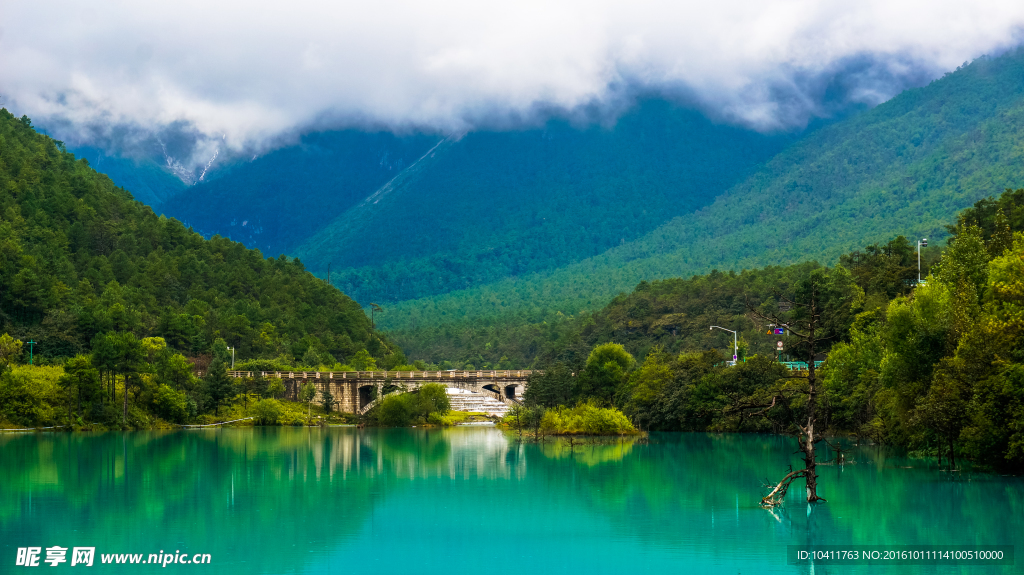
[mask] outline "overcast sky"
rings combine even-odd
[[[446,131],[535,119],[547,109],[612,109],[639,93],[661,93],[696,104],[718,119],[764,129],[794,126],[822,112],[821,88],[839,74],[846,98],[876,105],[906,85],[920,84],[983,54],[999,53],[1023,40],[1024,1],[864,0],[857,1],[741,0],[516,1],[424,0],[225,2],[203,1],[0,0],[0,105],[41,122],[73,128],[119,125],[152,132],[183,125],[224,149],[251,149],[281,134],[317,128],[372,123],[399,128],[426,127]]]

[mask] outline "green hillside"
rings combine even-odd
[[[630,295],[622,295],[555,342],[538,362],[545,372],[531,377],[524,396],[526,407],[514,421],[548,418],[544,410],[568,405],[617,406],[638,428],[667,431],[746,431],[802,433],[798,426],[813,418],[824,436],[848,435],[906,448],[915,457],[935,458],[940,466],[957,470],[965,459],[986,468],[1019,472],[1024,466],[1024,233],[1015,231],[1024,227],[1024,188],[980,201],[959,215],[940,259],[929,267],[926,283],[918,283],[915,245],[903,237],[842,256],[840,266],[829,268],[812,263],[727,274],[718,272],[692,278],[642,282]],[[777,362],[774,339],[781,343],[784,359],[818,367],[800,376]],[[712,324],[739,331],[739,361],[730,366],[732,334],[709,328]]]
[[[381,318],[387,327],[410,335],[440,323],[472,324],[482,318],[519,318],[523,321],[537,321],[556,311],[569,314],[598,309],[618,294],[645,280],[702,273],[715,269],[732,270],[794,263],[811,259],[829,264],[856,247],[889,240],[893,235],[940,237],[954,214],[995,190],[1019,186],[1024,177],[1024,51],[1018,50],[1001,57],[980,59],[922,88],[910,90],[876,108],[814,132],[777,155],[761,169],[695,213],[678,217],[636,240],[555,271],[509,279],[476,288],[392,304]]]
[[[0,109],[0,330],[26,342],[34,340],[35,361],[54,361],[88,351],[98,336],[115,332],[139,337],[162,336],[171,349],[193,357],[222,351],[225,344],[235,348],[237,359],[268,358],[303,358],[311,348],[320,359],[329,354],[341,362],[364,349],[381,359],[390,353],[389,344],[370,330],[369,322],[356,302],[307,272],[296,259],[263,257],[260,252],[220,237],[206,240],[174,219],[160,217],[106,177],[65,151],[62,143],[35,132],[26,116],[19,119]]]
[[[689,213],[706,205],[793,139],[787,135],[768,136],[732,126],[717,125],[696,111],[679,108],[663,101],[644,101],[612,126],[577,126],[555,119],[540,129],[497,132],[473,132],[460,137],[449,137],[418,162],[290,252],[320,273],[333,263],[332,282],[361,302],[386,302],[444,293],[511,277],[524,277],[579,261],[643,236],[677,215]]]
[[[130,190],[135,199],[148,205],[155,206],[185,191],[188,187],[184,182],[172,173],[170,169],[157,163],[153,158],[133,158],[110,154],[99,148],[86,146],[69,149],[77,158],[87,160],[90,166],[98,172],[106,175],[120,187]]]
[[[714,271],[689,278],[671,278],[639,283],[631,293],[618,295],[598,311],[575,316],[553,313],[538,321],[526,321],[521,317],[490,319],[454,324],[435,324],[393,333],[404,350],[412,357],[439,364],[446,360],[455,368],[468,363],[478,368],[518,368],[544,366],[559,362],[579,368],[595,345],[611,342],[622,344],[631,353],[641,359],[656,347],[670,354],[717,349],[724,355],[731,355],[733,340],[727,333],[709,331],[709,326],[716,325],[739,331],[741,355],[773,355],[778,337],[750,319],[747,303],[771,298],[776,290],[783,294],[813,270],[823,267],[814,261],[784,266],[774,266],[737,272]],[[860,306],[874,310],[896,297],[907,294],[918,275],[915,244],[901,236],[883,244],[875,244],[840,256],[840,263],[847,268],[866,295]],[[923,252],[922,269],[926,276],[944,248],[933,245]],[[1014,196],[1020,205],[1024,190]]]
[[[214,179],[196,184],[154,206],[157,211],[179,219],[207,237],[222,235],[273,256],[283,253],[293,255],[297,246],[400,173],[440,141],[440,137],[425,135],[396,136],[390,133],[346,130],[307,134],[295,145],[276,150],[251,161],[223,168],[214,174]],[[309,268],[321,274],[327,267],[314,265]]]

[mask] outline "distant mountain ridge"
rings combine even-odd
[[[677,215],[688,213],[706,204],[792,140],[790,135],[765,135],[730,126],[716,125],[699,113],[659,101],[645,101],[610,128],[595,126],[580,128],[554,119],[540,129],[506,132],[472,132],[458,138],[448,138],[416,165],[365,201],[347,210],[293,251],[310,269],[321,271],[333,263],[332,282],[364,301],[393,301],[434,294],[563,267],[642,236]]]
[[[365,304],[372,301],[388,306],[380,321],[396,329],[486,317],[542,317],[550,313],[596,309],[640,281],[727,269],[789,264],[815,258],[827,264],[846,251],[900,234],[938,237],[951,216],[981,198],[1022,183],[1024,166],[1019,143],[1024,137],[1024,53],[1017,49],[997,58],[982,58],[922,88],[909,90],[881,105],[797,136],[760,134],[711,122],[699,113],[656,100],[642,102],[611,127],[577,126],[556,119],[537,129],[501,132],[474,132],[458,137],[330,132],[307,135],[299,145],[274,152],[174,196],[156,209],[183,220],[206,235],[221,234],[272,254],[294,254],[322,278],[330,264],[334,284]]]
[[[78,147],[69,149],[78,157],[87,160],[92,168],[107,175],[118,185],[130,191],[135,199],[151,206],[157,206],[179,194],[185,192],[188,186],[168,169],[151,159],[123,157],[109,154],[99,148],[91,147]]]
[[[432,135],[396,136],[390,132],[341,131],[308,134],[296,145],[280,149],[243,164],[231,167],[229,171],[210,181],[197,184],[157,206],[157,210],[179,219],[206,236],[217,234],[242,242],[269,255],[292,254],[296,246],[336,217],[371,194],[414,162],[442,138]]]
[[[909,90],[882,105],[803,137],[706,207],[678,217],[642,237],[588,259],[550,272],[497,282],[480,287],[391,305],[382,321],[391,328],[405,330],[468,318],[521,316],[535,321],[556,310],[566,313],[595,309],[641,281],[703,273],[715,269],[735,269],[790,264],[810,259],[832,264],[842,252],[870,243],[887,241],[898,234],[939,239],[955,214],[980,199],[1024,183],[1024,51],[1018,50],[997,58],[983,58],[919,89]]]

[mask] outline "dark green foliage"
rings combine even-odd
[[[735,273],[714,272],[686,279],[679,278],[640,283],[632,293],[619,295],[601,311],[578,321],[578,331],[546,349],[539,359],[541,363],[562,361],[581,366],[586,356],[595,345],[611,341],[620,343],[634,356],[643,357],[656,346],[671,354],[717,347],[726,356],[732,356],[732,334],[708,330],[712,324],[739,331],[741,344],[746,346],[748,355],[774,355],[775,342],[782,338],[768,333],[769,327],[750,319],[748,306],[772,297],[775,292],[792,295],[802,279],[820,267],[817,263],[809,262],[789,267],[772,267]]]
[[[1024,230],[1024,189],[1013,190],[1008,188],[998,198],[990,197],[979,200],[971,207],[961,212],[957,219],[957,225],[948,226],[947,231],[954,236],[960,230],[972,225],[978,226],[981,230],[984,237],[993,238],[998,242],[1008,248],[1005,235],[1008,230],[1017,231]]]
[[[607,401],[609,387],[614,390],[613,401],[641,430],[740,431],[792,432],[806,414],[807,382],[776,362],[772,341],[783,340],[788,354],[807,362],[811,353],[795,336],[767,334],[752,319],[751,309],[771,310],[797,331],[806,333],[811,309],[797,305],[779,312],[779,302],[817,303],[815,357],[826,360],[819,373],[818,421],[830,433],[848,433],[906,447],[954,466],[963,458],[993,468],[1015,471],[1024,469],[1024,244],[1024,232],[1010,228],[1012,243],[1004,249],[1009,218],[998,217],[1020,211],[1024,195],[1008,189],[999,199],[989,199],[966,211],[951,230],[950,244],[933,265],[927,283],[910,288],[903,282],[910,274],[908,241],[900,238],[842,257],[855,271],[813,264],[641,283],[632,294],[619,296],[602,311],[582,320],[536,361],[547,373],[531,377],[525,395],[528,405],[553,406]],[[727,367],[724,355],[708,348],[730,349],[725,337],[706,331],[711,323],[740,329],[745,346],[755,352],[735,367]],[[609,363],[601,357],[611,350],[629,351],[644,359],[633,369],[618,361],[606,383],[584,385],[591,370]],[[980,228],[986,212],[1001,224]],[[524,410],[512,424],[515,429],[526,429]]]
[[[471,319],[452,323],[427,324],[414,329],[404,330],[390,334],[408,355],[444,369],[459,369],[469,362],[482,369],[522,369],[531,365],[536,357],[553,345],[578,329],[577,318],[554,312],[536,321],[523,315],[511,314],[507,317]],[[585,360],[589,348],[582,354]]]
[[[334,397],[329,388],[331,386],[325,386],[321,394],[321,401],[325,412],[329,413],[333,410],[333,406],[335,402]]]
[[[393,352],[390,343],[371,333],[368,320],[354,301],[306,272],[301,263],[284,257],[267,259],[258,252],[223,238],[204,239],[175,220],[159,217],[84,162],[63,151],[60,145],[4,110],[0,111],[0,332],[7,332],[24,341],[36,340],[36,353],[44,362],[54,358],[67,358],[89,350],[95,337],[110,332],[129,332],[138,337],[162,335],[173,349],[190,356],[212,353],[213,342],[219,338],[236,349],[237,358],[291,356],[294,343],[311,336],[318,342],[317,353],[323,358],[344,360],[363,348],[381,357]],[[99,370],[114,370],[101,353]]]
[[[628,372],[634,367],[635,361],[633,357],[622,345],[615,343],[604,343],[595,347],[588,357],[584,368],[579,377],[581,395],[604,405],[610,404],[616,393],[626,380]]]
[[[531,374],[528,381],[524,395],[524,402],[529,406],[554,407],[561,405],[574,405],[579,397],[579,388],[575,375],[567,365],[561,363],[557,363],[546,367],[548,368],[542,372]]]
[[[131,191],[134,198],[148,205],[155,206],[185,191],[187,187],[185,183],[170,171],[166,166],[162,166],[152,159],[132,158],[108,154],[99,148],[89,147],[79,147],[71,150],[78,158],[85,159],[98,172],[108,176],[121,187]]]
[[[219,408],[237,393],[234,383],[227,373],[225,365],[218,357],[211,362],[208,373],[205,378],[205,389],[210,401],[211,406],[215,413],[219,413]]]
[[[868,246],[863,250],[856,250],[840,257],[840,264],[851,272],[857,282],[867,294],[876,295],[887,300],[909,293],[916,281],[918,273],[916,244],[911,242],[901,235],[884,245],[875,244]],[[931,251],[924,252],[922,264],[922,278],[928,275],[929,263],[935,258],[931,255],[937,253],[937,249],[933,247]]]
[[[68,360],[64,367],[64,373],[59,382],[64,389],[70,401],[72,397],[75,404],[75,413],[81,414],[83,404],[88,405],[94,402],[102,400],[102,389],[99,371],[93,367],[90,356],[77,356]]]

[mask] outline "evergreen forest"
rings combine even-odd
[[[28,119],[0,109],[0,325],[3,379],[0,392],[0,419],[29,425],[52,420],[52,401],[32,390],[29,379],[9,369],[22,364],[68,366],[64,383],[74,389],[79,408],[111,421],[117,385],[134,392],[132,403],[159,401],[152,395],[163,389],[176,419],[218,409],[236,391],[225,372],[232,362],[267,369],[342,365],[345,361],[363,368],[379,363],[389,367],[406,361],[397,346],[373,328],[357,302],[306,271],[300,261],[286,257],[266,258],[258,251],[218,236],[207,240],[175,219],[163,217],[65,150],[63,143],[36,132]],[[122,393],[121,422],[127,424],[129,393]],[[194,376],[209,372],[205,383]]]
[[[1024,232],[1024,200],[1024,188],[980,201],[959,215],[940,258],[930,258],[926,279],[918,284],[915,246],[902,237],[845,255],[841,264],[829,269],[814,263],[735,274],[714,273],[689,279],[641,283],[632,294],[620,297],[596,315],[584,318],[545,349],[538,361],[545,371],[532,377],[526,393],[526,405],[537,411],[584,403],[619,407],[641,429],[672,431],[748,431],[797,433],[796,426],[807,406],[805,371],[812,360],[817,361],[822,388],[818,415],[830,435],[845,435],[906,448],[921,456],[934,457],[952,468],[963,458],[988,468],[1019,472],[1024,465]],[[812,352],[791,332],[812,292],[821,310],[818,346]],[[740,333],[740,360],[734,364],[710,340],[728,335],[708,329],[715,322]],[[768,309],[785,321],[770,326],[760,322]],[[776,339],[783,343],[784,352],[770,344]],[[778,359],[797,360],[788,366]]]

